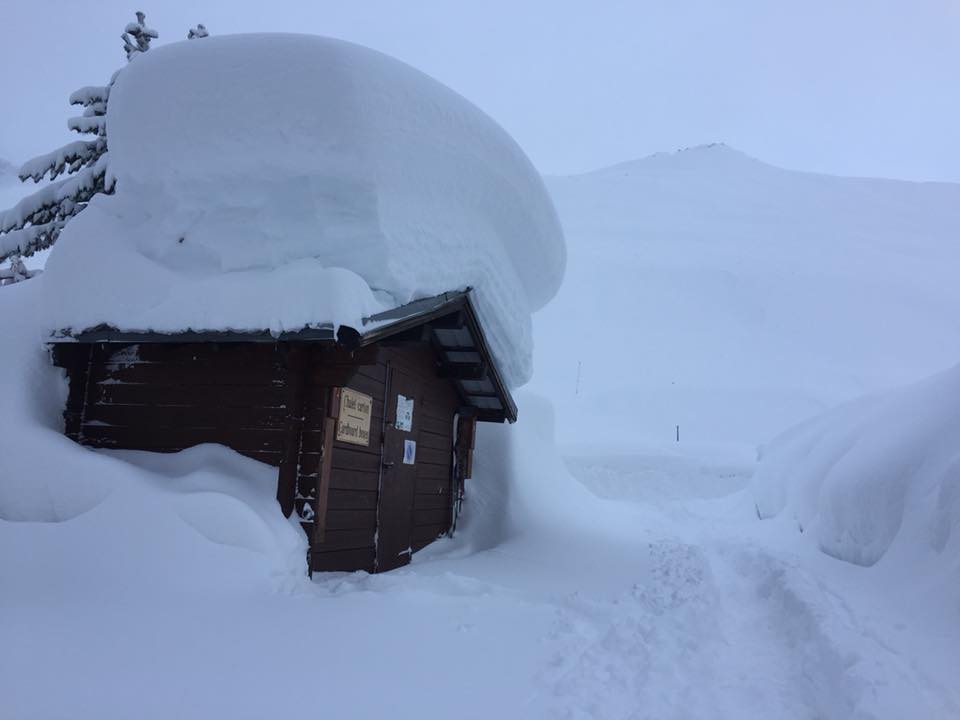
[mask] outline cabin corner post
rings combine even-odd
[[[287,383],[285,429],[283,449],[278,471],[277,499],[285,517],[290,517],[295,508],[301,451],[302,431],[305,408],[306,366],[304,349],[298,346],[294,346],[288,349],[281,348],[288,375]]]
[[[51,346],[51,355],[54,365],[64,369],[68,385],[67,398],[62,415],[64,434],[74,441],[80,442],[83,423],[83,417],[89,397],[89,382],[90,368],[93,361],[94,345],[59,344]]]
[[[339,415],[341,394],[341,387],[331,387],[327,394],[326,405],[323,424],[320,469],[317,486],[316,511],[312,541],[311,545],[315,546],[324,543],[326,530],[332,467],[333,445],[336,433],[336,426]]]
[[[472,409],[462,409],[457,418],[457,434],[455,448],[455,463],[452,481],[452,494],[450,536],[455,532],[457,520],[461,511],[465,490],[465,481],[472,476],[473,449],[475,445],[476,419],[475,415],[464,411]]]

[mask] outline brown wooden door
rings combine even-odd
[[[382,460],[384,465],[379,497],[376,566],[377,573],[405,565],[410,562],[416,482],[416,445],[418,437],[418,406],[421,395],[420,380],[397,367],[391,367],[386,405],[386,425]]]

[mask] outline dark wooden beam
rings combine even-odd
[[[326,403],[320,469],[317,491],[317,503],[312,546],[317,547],[324,542],[326,532],[332,462],[335,434],[340,405],[341,388],[330,388]]]
[[[417,327],[413,327],[392,335],[380,341],[380,345],[388,347],[392,347],[413,344],[419,344],[429,341],[432,333],[430,329],[429,325],[422,325]]]
[[[442,363],[438,369],[438,376],[442,378],[460,380],[482,380],[487,374],[487,364],[482,362],[477,364],[461,363]]]
[[[286,398],[287,412],[285,420],[283,448],[278,473],[277,499],[285,516],[289,518],[295,507],[296,486],[299,466],[300,442],[304,412],[304,405],[306,377],[306,350],[297,345],[283,348],[281,353],[284,357],[286,368]]]
[[[466,320],[464,312],[461,310],[431,321],[431,326],[438,329],[459,329],[465,326]]]
[[[502,423],[508,420],[508,416],[504,410],[484,409],[478,409],[476,417],[477,421],[485,422]]]

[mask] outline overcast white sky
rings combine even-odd
[[[843,174],[960,182],[960,0],[673,0],[669,2],[534,2],[423,0],[351,0],[346,2],[181,0],[136,4],[111,0],[1,0],[0,11],[0,75],[5,103],[0,118],[0,155],[19,162],[67,140],[68,94],[78,86],[103,83],[125,61],[118,36],[137,8],[144,10],[163,43],[183,39],[189,26],[203,21],[213,33],[289,31],[331,35],[364,44],[406,61],[454,88],[493,116],[518,140],[541,170],[550,174],[579,172],[661,151],[721,140],[756,157],[786,167]]]

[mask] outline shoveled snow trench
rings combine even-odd
[[[712,548],[675,540],[662,540],[649,544],[650,579],[612,597],[573,596],[559,600],[551,639],[557,646],[551,665],[542,674],[549,705],[558,717],[582,718],[745,717],[817,718],[896,717],[882,708],[865,709],[876,701],[876,684],[887,685],[890,673],[906,687],[923,687],[932,684],[858,622],[842,599],[814,581],[801,569],[748,543],[725,541]]]
[[[960,692],[951,680],[960,668],[960,654],[935,629],[942,618],[925,626],[912,611],[885,601],[865,577],[869,572],[815,552],[800,555],[780,529],[749,521],[752,500],[745,492],[714,499],[700,498],[746,478],[749,468],[717,467],[691,459],[650,456],[571,459],[571,469],[586,485],[610,498],[631,497],[651,536],[624,574],[638,579],[629,589],[608,595],[577,592],[559,601],[551,640],[559,645],[552,667],[542,675],[555,716],[575,718],[710,718],[847,718],[960,717]],[[663,499],[664,485],[675,497]]]

